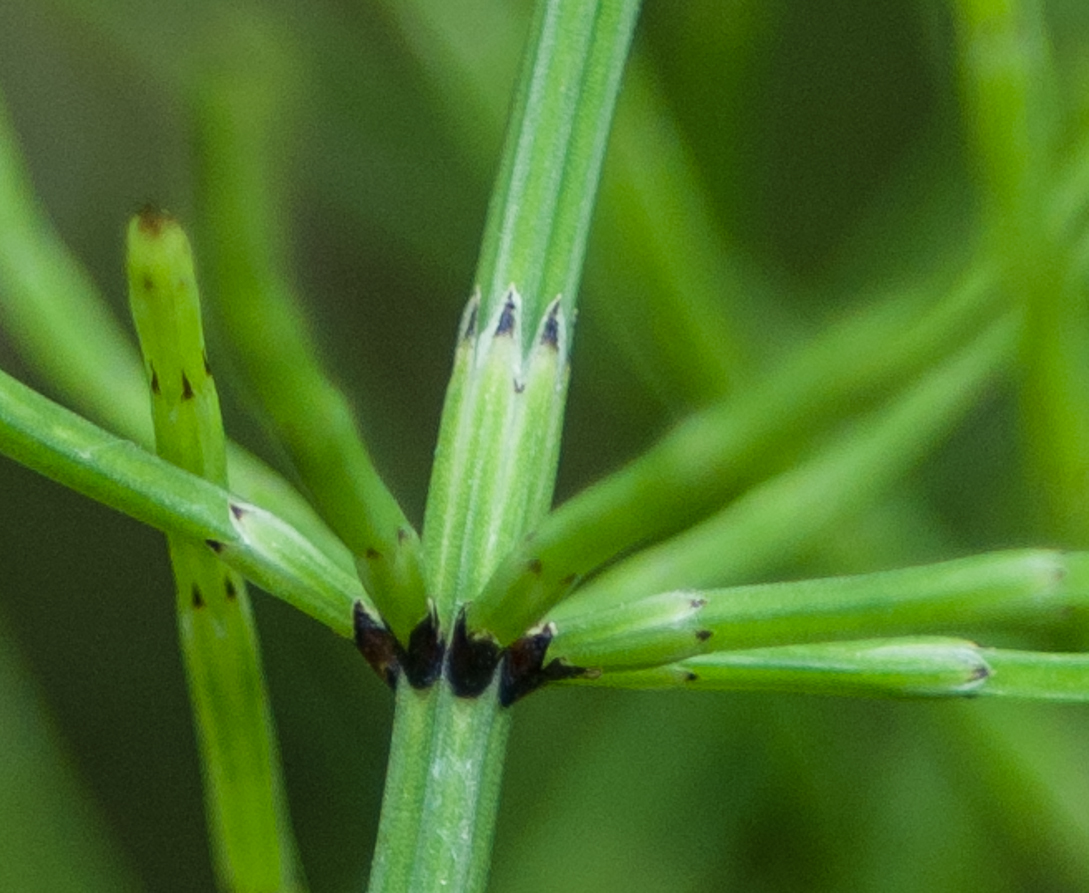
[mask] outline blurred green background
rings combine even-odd
[[[559,499],[634,455],[689,409],[751,379],[781,351],[876,296],[965,262],[976,238],[978,203],[959,105],[952,14],[938,1],[649,0],[616,124],[628,150],[611,149],[581,296]],[[469,290],[530,4],[484,0],[447,3],[152,0],[10,0],[0,4],[0,82],[40,196],[61,233],[120,313],[124,313],[123,229],[129,214],[149,199],[172,211],[199,236],[190,91],[211,54],[230,47],[228,22],[249,21],[269,35],[292,75],[282,129],[283,180],[268,185],[282,199],[292,267],[332,374],[352,396],[379,467],[415,522],[420,521],[455,327]],[[547,690],[517,707],[491,887],[497,891],[1089,890],[1089,784],[1079,743],[1089,737],[1089,712],[1081,708],[958,703],[870,703],[811,698]],[[3,460],[0,467],[0,875],[14,891],[121,889],[194,891],[211,889],[196,756],[175,638],[172,586],[163,537]],[[256,604],[298,838],[313,891],[362,890],[374,844],[392,701],[350,645],[280,603],[259,595]],[[1048,538],[1019,465],[1013,394],[997,387],[950,440],[889,495],[780,573],[855,571],[1020,544],[1082,546]],[[1089,6],[1067,0],[1047,5],[1057,57],[1069,84],[1083,87]],[[276,461],[226,375],[225,413],[229,434]],[[661,331],[657,307],[689,306],[701,349]],[[49,392],[0,334],[1,365]],[[673,199],[633,188],[640,170]],[[658,180],[658,162],[678,179]]]

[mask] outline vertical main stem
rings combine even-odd
[[[457,698],[447,684],[438,684],[425,692],[416,691],[403,681],[398,687],[396,714],[384,802],[369,891],[482,891],[486,882],[499,799],[503,760],[510,723],[509,712],[500,707],[493,689],[476,699]]]
[[[638,8],[638,0],[539,0],[487,223],[474,296],[462,321],[436,451],[423,535],[426,582],[449,651],[457,652],[436,684],[421,692],[400,678],[388,774],[370,886],[371,893],[459,893],[482,890],[486,884],[510,717],[500,702],[499,645],[482,644],[486,630],[478,627],[456,638],[451,635],[465,605],[477,598],[489,576],[522,536],[541,520],[551,503],[566,387],[570,332],[580,269],[608,131]]]

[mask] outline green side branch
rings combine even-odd
[[[278,748],[249,597],[242,576],[226,567],[204,541],[168,534],[169,551],[176,584],[179,636],[202,761],[206,804],[219,883],[225,891],[303,890],[304,884],[289,819]],[[128,272],[130,305],[141,346],[150,393],[157,453],[167,461],[223,487],[227,485],[226,448],[217,392],[204,345],[199,298],[188,240],[174,219],[150,208],[131,220],[128,232]]]
[[[607,671],[571,680],[574,684],[637,689],[683,688],[704,691],[772,691],[867,697],[946,696],[975,694],[982,688],[991,671],[981,651],[970,641],[952,638],[917,636],[913,637],[820,643],[716,652],[658,666],[634,670]]]
[[[713,586],[759,578],[807,555],[840,524],[873,503],[945,437],[1010,364],[1016,347],[1017,318],[1012,314],[994,323],[961,351],[912,382],[885,405],[851,422],[802,462],[756,486],[716,514],[672,538],[622,560],[592,579],[572,596],[578,603],[602,606],[634,596],[686,586]]]
[[[204,542],[228,565],[268,592],[288,602],[344,637],[352,637],[352,606],[359,600],[373,610],[353,568],[338,562],[338,555],[329,555],[281,518],[157,457],[136,444],[116,436],[51,401],[0,371],[0,453],[51,479],[166,533]]]
[[[621,669],[669,663],[706,652],[922,632],[961,631],[1000,624],[1067,620],[1072,610],[1089,610],[1089,554],[1031,550],[985,554],[931,565],[870,574],[704,590],[684,590],[657,594],[597,609],[590,603],[567,602],[558,606],[551,617],[556,630],[548,655],[580,667]]]
[[[1078,653],[1053,653],[982,648],[970,641],[953,638],[917,636],[910,637],[807,644],[711,653],[656,667],[576,677],[566,684],[631,689],[682,688],[695,691],[762,691],[877,698],[932,697],[990,697],[1075,703],[1089,702],[1089,655]]]
[[[427,611],[418,536],[377,471],[362,438],[352,406],[322,369],[318,351],[296,297],[286,263],[286,213],[276,184],[282,182],[284,131],[291,119],[291,84],[297,73],[282,50],[283,45],[244,20],[226,22],[221,53],[212,52],[207,75],[195,88],[195,118],[200,142],[199,191],[207,244],[206,257],[215,300],[211,305],[229,345],[232,360],[321,515],[354,553],[359,573],[385,621],[403,642]]]

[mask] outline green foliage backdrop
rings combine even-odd
[[[689,409],[757,379],[779,353],[854,308],[965,263],[980,239],[980,194],[960,103],[952,13],[942,2],[649,1],[643,11],[587,259],[560,476],[560,499],[636,453]],[[63,236],[122,315],[124,221],[151,199],[193,228],[199,265],[202,229],[194,189],[193,84],[233,48],[228,37],[242,20],[272,46],[268,88],[283,107],[280,181],[293,270],[330,369],[353,397],[378,465],[418,525],[458,317],[468,293],[529,10],[526,3],[460,0],[423,15],[424,3],[270,0],[262,3],[18,0],[0,4],[0,81],[38,192]],[[553,689],[527,700],[514,727],[491,886],[495,891],[1089,890],[1089,784],[1081,757],[1089,730],[1086,708],[972,703],[893,703],[760,695],[662,695]],[[161,536],[6,461],[0,461],[0,731],[25,727],[38,748],[0,757],[11,795],[0,799],[0,835],[26,853],[20,891],[82,889],[79,878],[52,875],[51,847],[76,848],[83,863],[136,889],[184,892],[211,888],[197,762],[175,633],[171,575]],[[314,891],[361,890],[370,861],[389,734],[391,700],[352,647],[302,615],[258,594],[256,608],[299,844]],[[943,445],[865,510],[774,570],[773,578],[872,570],[1017,545],[1088,546],[1049,522],[1020,452],[1014,388],[997,384]],[[1075,0],[1046,8],[1071,117],[1085,127],[1089,13]],[[232,436],[276,461],[223,360],[224,414]],[[0,365],[49,392],[12,343],[0,335]]]

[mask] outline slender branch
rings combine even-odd
[[[324,518],[354,553],[361,578],[388,625],[403,642],[427,611],[417,534],[378,473],[363,440],[351,405],[325,373],[285,265],[286,215],[279,192],[285,128],[290,118],[292,71],[281,46],[244,21],[231,21],[224,36],[223,52],[215,57],[197,92],[197,127],[200,140],[200,193],[207,236],[204,252],[215,298],[210,307],[221,321],[237,368]]]
[[[270,593],[289,602],[343,636],[352,636],[352,606],[361,599],[370,605],[352,568],[337,563],[338,555],[327,555],[289,524],[258,506],[242,501],[216,485],[167,463],[131,442],[116,437],[0,372],[0,452],[43,475],[162,531],[209,543],[227,564]]]
[[[290,821],[278,746],[249,595],[241,575],[226,568],[204,542],[169,534],[167,540],[175,579],[179,637],[202,762],[208,820],[220,887],[229,893],[305,890]],[[190,245],[178,223],[150,207],[131,220],[128,231],[128,272],[130,304],[144,358],[158,455],[222,487],[227,485],[226,446],[217,391],[205,347],[200,304]]]
[[[695,691],[761,691],[860,697],[990,697],[1078,703],[1089,702],[1089,655],[1078,653],[1050,653],[984,648],[960,638],[910,637],[808,644],[712,653],[650,668],[572,677],[566,684],[614,688],[641,689],[682,688]]]
[[[596,610],[591,603],[559,605],[554,614],[556,631],[548,654],[578,666],[623,668],[669,663],[695,654],[733,649],[955,629],[964,630],[988,624],[1062,619],[1071,608],[1089,606],[1089,554],[1064,554],[1041,549],[987,554],[930,565],[869,574],[708,590],[690,590],[659,594]]]
[[[635,689],[682,688],[703,691],[753,690],[870,697],[957,696],[976,694],[984,687],[991,669],[977,645],[959,638],[913,637],[820,643],[717,652],[645,669],[611,672],[575,678],[573,684]]]

